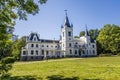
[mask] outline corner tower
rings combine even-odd
[[[66,56],[72,56],[73,54],[73,24],[70,24],[67,13],[67,10],[65,10],[66,15],[65,18],[64,24],[65,25],[61,26],[61,39],[62,37],[61,42],[61,48],[63,52],[64,50],[63,55]]]

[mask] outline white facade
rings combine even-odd
[[[60,40],[51,40],[41,39],[39,38],[39,34],[35,33],[31,33],[28,37],[27,35],[26,42],[26,46],[22,48],[21,55],[21,60],[39,60],[48,58],[52,58],[67,57],[80,57],[93,56],[97,56],[96,45],[96,41],[91,39],[88,33],[87,28],[86,29],[85,35],[79,38],[74,38],[73,35],[73,25],[69,23],[69,21],[67,15],[66,16],[65,21],[63,26],[61,26],[61,36]]]

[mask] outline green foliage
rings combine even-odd
[[[12,55],[15,56],[15,57],[18,61],[20,58],[21,48],[25,46],[26,44],[26,37],[24,35],[23,37],[19,39],[14,42],[13,41],[12,50]]]
[[[81,31],[79,35],[80,37],[85,35],[85,31]]]
[[[15,58],[13,57],[8,57],[1,59],[0,64],[0,76],[2,76],[2,77],[6,75],[6,74],[12,67],[12,65],[11,64],[15,62]]]
[[[74,36],[74,38],[81,38],[78,36]]]
[[[38,2],[36,2],[33,0],[0,0],[0,66],[1,66],[0,70],[0,74],[3,75],[3,73],[5,73],[9,70],[10,70],[12,66],[11,64],[12,64],[10,59],[12,58],[7,58],[12,55],[12,45],[11,45],[12,43],[10,39],[11,39],[12,34],[9,33],[8,28],[13,28],[13,27],[15,24],[16,19],[20,18],[18,19],[23,20],[27,20],[27,14],[31,14],[34,15],[38,13],[39,9],[38,5],[40,4],[38,3],[43,4],[48,0],[38,0]],[[8,63],[5,62],[7,61]]]
[[[97,29],[92,29],[88,30],[88,32],[91,37],[91,38],[96,40],[97,37],[99,33],[99,30]],[[80,35],[80,37],[85,35],[85,31],[81,31],[79,37]]]
[[[99,33],[99,30],[97,29],[91,29],[88,31],[90,36],[91,36],[92,39],[96,40],[97,37]]]
[[[120,52],[120,27],[116,25],[112,24],[114,25],[107,24],[109,25],[106,25],[101,29],[99,34],[97,38],[97,41],[100,45],[97,47],[102,49],[98,49],[101,50],[99,52],[107,53],[118,54],[116,53]]]

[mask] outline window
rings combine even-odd
[[[49,55],[49,51],[46,51],[46,55]]]
[[[81,45],[78,46],[81,47]]]
[[[49,47],[48,44],[47,47]]]
[[[70,50],[70,54],[72,54],[72,50],[70,48],[69,52]]]
[[[63,46],[64,48],[64,43]]]
[[[36,38],[34,38],[34,41],[36,41]]]
[[[93,50],[93,54],[95,54],[95,50]]]
[[[42,50],[42,55],[44,55],[44,50]]]
[[[63,33],[63,38],[64,36],[64,31]]]
[[[23,51],[23,55],[26,55],[26,51]]]
[[[32,51],[31,49],[31,55],[35,54],[34,53],[33,49]]]
[[[71,43],[69,43],[69,47],[71,47]]]
[[[34,44],[31,44],[31,47],[34,47]]]
[[[85,54],[85,51],[83,51],[83,54]]]
[[[68,32],[68,36],[71,36],[71,32]]]
[[[52,45],[51,47],[53,47]]]
[[[81,50],[79,48],[79,57],[81,54]]]
[[[54,47],[57,48],[57,46]]]
[[[36,47],[38,47],[38,44],[36,44]]]
[[[94,45],[91,46],[94,48]]]
[[[33,59],[33,56],[31,56],[31,59]]]
[[[36,49],[36,55],[38,55],[38,51]]]
[[[41,46],[44,47],[44,45]]]
[[[75,50],[75,54],[77,54],[77,50]]]

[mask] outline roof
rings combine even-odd
[[[59,43],[59,40],[50,40],[44,39],[40,39],[38,34],[36,33],[32,33],[30,34],[28,39],[30,40],[28,41],[32,41],[35,35],[36,37],[38,42],[41,41],[39,42],[50,43]]]
[[[50,43],[55,43],[53,42],[58,43],[59,43],[59,40],[52,40],[40,39],[41,42]]]
[[[38,41],[40,41],[39,37],[37,33],[31,33],[30,36],[29,40],[33,40],[33,37],[36,36]]]
[[[69,21],[67,14],[66,16],[64,25],[68,27],[71,27]]]
[[[85,36],[89,36],[89,31],[88,33],[87,24],[86,27]]]

